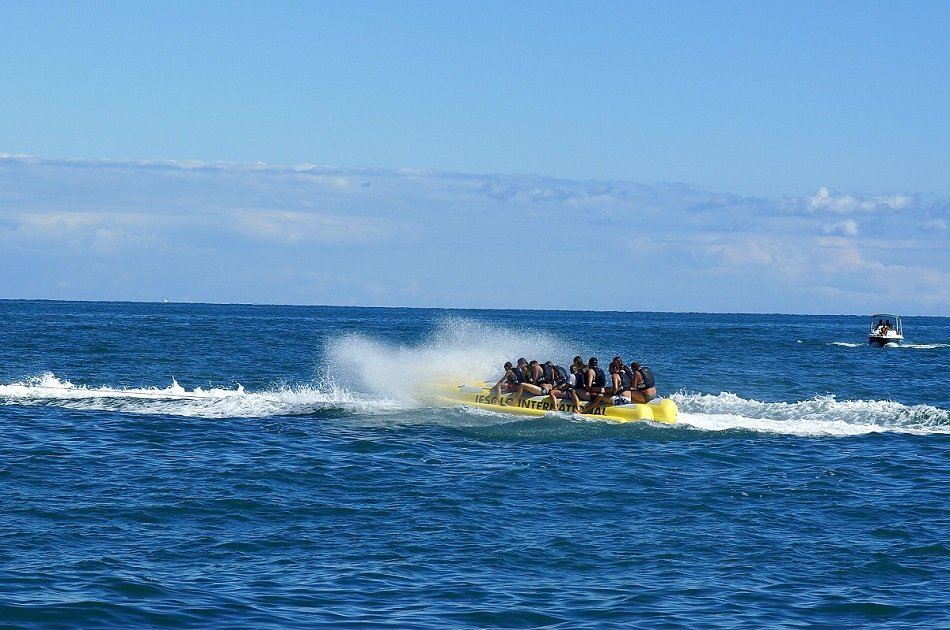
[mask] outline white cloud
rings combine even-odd
[[[822,232],[825,234],[840,234],[846,236],[856,236],[859,231],[857,222],[852,219],[849,219],[834,223],[827,223],[822,226]]]
[[[750,242],[746,241],[733,243],[719,243],[708,245],[705,249],[706,255],[719,259],[721,264],[731,267],[764,266],[771,266],[776,260],[778,253],[775,243]]]
[[[865,290],[867,277],[886,278],[898,303],[928,305],[945,295],[950,262],[944,242],[950,220],[948,203],[915,195],[839,195],[827,187],[801,198],[748,198],[681,185],[648,186],[634,183],[577,181],[514,175],[477,176],[425,171],[394,171],[297,165],[50,160],[0,156],[0,265],[27,270],[1,297],[59,297],[89,299],[137,299],[175,277],[162,296],[175,299],[174,290],[195,300],[309,303],[340,303],[459,307],[709,310],[768,310],[772,312],[858,312],[874,308],[875,295]],[[581,272],[611,278],[637,277],[637,294],[585,290]],[[871,228],[878,214],[900,211],[903,233],[882,238]],[[102,257],[121,265],[125,275],[102,277]],[[67,281],[61,290],[46,280],[57,272]],[[50,294],[28,295],[23,287],[44,287]],[[307,274],[316,270],[333,270],[316,277]]]
[[[865,261],[858,244],[852,240],[836,237],[819,238],[812,251],[813,257],[813,265],[815,269],[824,274],[832,275],[839,273],[856,271],[862,273],[866,273],[870,276],[883,267],[880,263]]]
[[[250,210],[245,209],[234,211],[237,230],[251,239],[287,245],[356,243],[363,244],[385,240],[390,237],[395,229],[386,221],[382,219],[339,215],[285,211]]]
[[[32,235],[53,235],[72,234],[98,226],[107,220],[108,215],[102,213],[55,211],[54,212],[22,213],[14,215],[11,221],[17,229]]]
[[[915,198],[911,196],[900,194],[885,196],[876,196],[838,195],[827,187],[821,187],[815,194],[805,200],[806,208],[812,212],[826,211],[841,214],[847,214],[859,212],[891,212],[912,207],[915,203]]]
[[[119,251],[129,251],[145,246],[154,246],[162,239],[157,235],[180,223],[177,218],[145,215],[136,213],[119,215],[102,212],[73,212],[61,211],[9,213],[3,222],[8,226],[5,235],[7,241],[36,246],[45,243],[56,247],[87,248],[96,253],[113,253]]]

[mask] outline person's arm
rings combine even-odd
[[[492,389],[497,391],[499,398],[501,395],[501,387],[508,379],[510,372],[508,369],[505,373]]]

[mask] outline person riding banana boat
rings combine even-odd
[[[517,364],[505,362],[503,375],[495,384],[451,385],[445,391],[445,399],[491,410],[503,409],[510,413],[539,416],[554,411],[573,413],[621,422],[640,420],[650,420],[675,424],[678,413],[676,404],[672,399],[658,398],[654,374],[648,366],[632,360],[628,366],[619,357],[615,357],[606,373],[599,365],[597,357],[592,357],[586,362],[577,355],[567,370],[552,361],[518,359]]]
[[[518,406],[525,391],[534,396],[541,395],[550,397],[552,409],[557,408],[557,398],[565,398],[573,392],[575,379],[572,374],[559,365],[555,365],[550,360],[541,365],[537,360],[532,360],[528,365],[526,381],[521,383],[511,402],[514,406]]]

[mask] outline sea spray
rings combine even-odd
[[[355,333],[327,341],[322,382],[335,384],[343,389],[410,403],[421,401],[432,384],[480,384],[487,381],[493,383],[503,374],[503,363],[522,357],[544,361],[549,360],[569,363],[571,350],[566,342],[548,334],[487,324],[464,318],[446,318],[438,322],[433,334],[417,345],[388,345],[368,336]]]

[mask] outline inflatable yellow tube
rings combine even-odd
[[[553,411],[569,413],[574,413],[578,411],[570,399],[558,399],[556,409],[552,409],[550,396],[523,396],[518,406],[514,406],[512,394],[503,394],[500,400],[488,386],[445,386],[441,397],[446,401],[503,413],[533,416],[542,416]],[[645,404],[627,404],[623,405],[601,404],[582,416],[621,422],[648,420],[666,423],[676,423],[678,411],[675,403],[668,399],[657,399]]]

